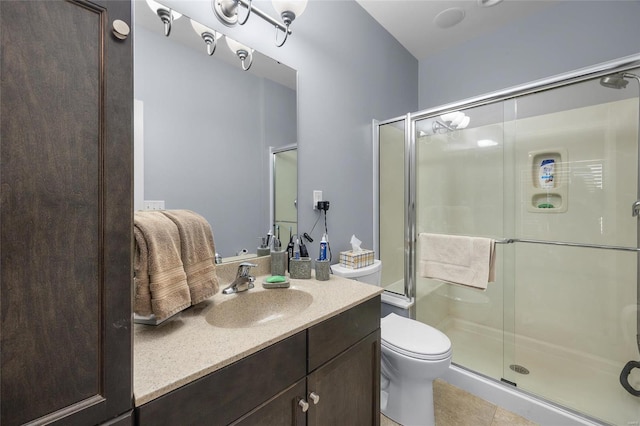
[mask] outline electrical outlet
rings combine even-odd
[[[323,200],[323,195],[321,190],[314,190],[313,193],[313,208],[314,210],[317,209],[317,204],[318,202]]]
[[[144,200],[143,206],[144,210],[165,210],[165,201],[163,200]]]

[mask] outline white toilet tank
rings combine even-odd
[[[379,260],[374,260],[373,264],[368,266],[356,269],[349,268],[339,265],[340,264],[331,265],[332,272],[336,275],[341,277],[353,279],[359,281],[377,286],[380,286],[381,278],[381,270],[382,262]]]

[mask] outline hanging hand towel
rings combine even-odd
[[[134,312],[141,316],[155,315],[157,320],[163,320],[191,305],[191,299],[185,273],[180,255],[180,245],[178,229],[172,221],[159,212],[134,212],[134,234],[136,246],[134,253],[135,289]]]
[[[419,235],[420,241],[420,276],[486,290],[488,282],[495,282],[495,241],[487,238],[422,233]]]
[[[205,218],[191,210],[167,210],[161,212],[176,224],[180,237],[181,256],[186,274],[191,297],[191,303],[196,304],[214,295],[219,288],[214,259],[215,255],[215,247],[211,227]]]

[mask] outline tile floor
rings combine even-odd
[[[534,426],[534,423],[518,415],[503,409],[476,396],[440,380],[435,380],[434,385],[434,397],[436,426]],[[381,414],[381,426],[397,426],[399,425]],[[401,425],[405,426],[415,426],[413,425]]]

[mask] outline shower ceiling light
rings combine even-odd
[[[465,115],[465,114],[459,111],[454,111],[454,112],[442,114],[440,117],[440,119],[446,122],[453,122],[459,119],[462,119]]]
[[[489,7],[494,6],[502,2],[504,0],[477,0],[477,2],[478,6],[483,7]]]
[[[170,34],[173,21],[178,19],[183,15],[153,0],[146,0],[147,3],[151,10],[159,16],[164,25],[164,33],[167,38]]]
[[[459,111],[455,111],[453,112],[444,114],[439,117],[441,121],[435,120],[432,125],[432,129],[434,133],[445,133],[449,131],[459,130],[465,128],[469,125],[470,121],[470,117]]]
[[[449,28],[455,26],[463,20],[465,16],[465,12],[462,8],[454,7],[445,10],[436,15],[433,21],[437,26],[443,29]]]
[[[212,0],[212,8],[214,13],[220,22],[227,26],[232,27],[238,24],[243,25],[247,22],[251,14],[253,13],[274,26],[276,30],[276,44],[279,48],[285,43],[291,31],[289,28],[292,22],[304,12],[308,0],[272,0],[274,8],[279,14],[283,22],[283,24],[277,20],[256,7],[252,5],[252,0]],[[240,5],[248,10],[243,19],[239,21],[238,12]],[[278,31],[284,32],[284,37],[282,41],[278,41]]]

